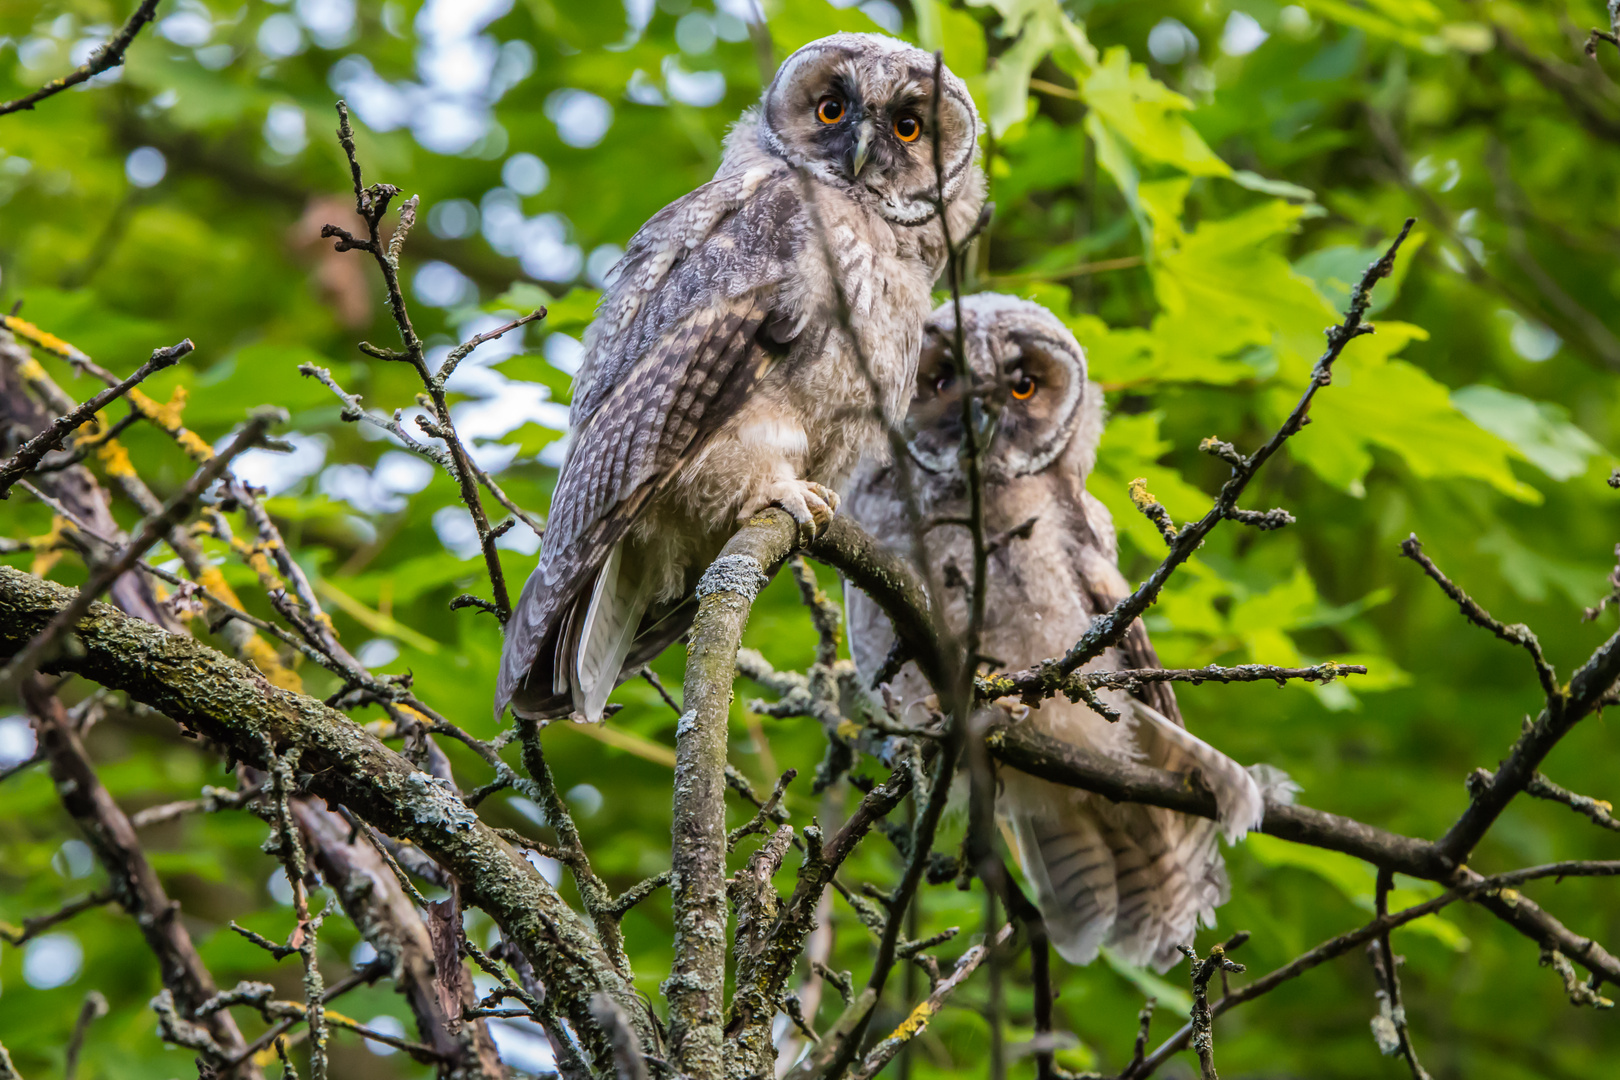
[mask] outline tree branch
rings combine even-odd
[[[32,110],[38,102],[88,80],[123,63],[124,54],[142,28],[152,19],[159,0],[144,0],[115,36],[99,47],[86,62],[65,76],[51,81],[40,89],[24,97],[0,104],[0,116],[23,110]]]
[[[678,1071],[699,1080],[714,1080],[725,1072],[722,1030],[726,960],[725,809],[727,730],[737,653],[752,602],[793,548],[797,533],[789,516],[777,509],[756,515],[736,533],[702,577],[696,591],[699,606],[690,637],[683,691],[685,710],[677,725],[672,841],[672,880],[675,961],[664,991],[669,1003],[671,1060]],[[771,528],[784,521],[790,528]]]
[[[120,398],[151,375],[171,366],[195,348],[189,338],[171,347],[154,350],[150,358],[128,378],[98,393],[68,413],[54,419],[49,427],[23,445],[14,456],[0,464],[0,499],[9,498],[9,488],[21,477],[36,470],[45,455],[57,447],[71,434],[113,400]]]
[[[913,1039],[922,1034],[950,996],[980,965],[993,949],[1000,946],[1012,935],[1012,925],[1007,923],[990,942],[974,945],[960,957],[949,976],[940,980],[926,999],[918,1005],[894,1031],[871,1048],[850,1074],[851,1080],[870,1080]]]
[[[132,824],[102,784],[63,706],[43,679],[33,675],[20,685],[23,699],[34,721],[40,745],[49,758],[52,775],[64,809],[72,816],[109,876],[113,895],[135,921],[159,963],[162,985],[171,993],[184,1019],[200,1019],[215,1044],[229,1057],[243,1049],[244,1039],[228,1013],[200,1017],[200,1007],[217,992],[211,975],[202,962],[179,915],[179,905],[170,899],[144,854]],[[247,1080],[261,1076],[258,1067],[246,1062],[233,1076]]]
[[[593,993],[605,991],[623,1004],[646,1047],[658,1045],[653,1027],[632,986],[612,966],[589,930],[538,872],[449,791],[342,714],[309,697],[278,689],[251,669],[189,638],[173,635],[95,603],[75,630],[82,649],[49,660],[48,670],[77,672],[107,687],[122,690],[188,728],[222,744],[242,760],[264,767],[264,739],[284,753],[296,749],[312,794],[349,807],[385,831],[416,844],[458,878],[470,899],[492,915],[533,963],[600,1069],[611,1066],[611,1046],[586,1008]],[[7,567],[0,567],[0,654],[17,649],[74,601],[75,592]]]
[[[257,443],[271,424],[285,418],[285,413],[278,409],[258,410],[228,447],[202,467],[179,492],[164,504],[159,513],[148,517],[136,535],[122,549],[117,556],[95,570],[69,603],[0,669],[0,692],[4,691],[38,668],[56,648],[57,640],[80,619],[103,592],[132,568],[147,550],[188,515],[196,498],[223,473],[234,458]]]
[[[1173,572],[1193,554],[1219,522],[1230,516],[1240,496],[1263,465],[1306,423],[1315,393],[1331,382],[1332,366],[1350,340],[1374,330],[1363,321],[1376,283],[1391,273],[1397,253],[1416,221],[1409,218],[1384,255],[1368,267],[1353,291],[1345,320],[1327,330],[1328,346],[1316,364],[1309,383],[1295,407],[1271,438],[1234,468],[1211,509],[1200,519],[1180,529],[1167,557],[1138,588],[1106,614],[1094,620],[1089,630],[1062,656],[998,678],[998,682],[1032,703],[1061,692],[1066,677],[1121,640],[1134,621],[1154,602]]]

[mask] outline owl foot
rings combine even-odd
[[[767,491],[768,499],[765,505],[779,507],[788,513],[797,524],[799,545],[806,546],[827,530],[841,502],[838,493],[819,483],[808,480],[793,479],[775,482]],[[757,510],[751,510],[740,517],[743,521]]]

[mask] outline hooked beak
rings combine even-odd
[[[872,134],[872,128],[870,122],[862,122],[859,128],[856,141],[847,160],[850,178],[854,180],[858,177],[868,159],[871,146]]]

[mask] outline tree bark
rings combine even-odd
[[[591,1017],[589,1003],[595,993],[605,993],[621,1004],[650,1053],[655,1044],[651,1018],[633,987],[614,969],[591,932],[539,872],[487,826],[458,797],[341,713],[310,697],[276,688],[256,671],[188,637],[173,635],[97,602],[71,634],[73,644],[45,666],[52,672],[75,672],[157,709],[185,728],[214,740],[254,767],[267,768],[266,740],[281,754],[297,747],[310,793],[348,807],[387,833],[417,844],[459,879],[471,900],[490,914],[524,952],[586,1045],[598,1070],[612,1069],[611,1042]],[[0,654],[16,653],[75,597],[74,591],[7,567],[0,567]]]

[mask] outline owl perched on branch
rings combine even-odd
[[[944,69],[936,92],[934,56],[879,34],[839,34],[808,44],[787,58],[761,99],[732,129],[715,179],[660,211],[632,239],[588,332],[572,405],[573,444],[554,495],[540,562],[523,589],[508,624],[495,704],[534,718],[576,713],[597,721],[616,682],[679,636],[690,622],[695,582],[742,521],[771,504],[790,512],[808,539],[839,506],[834,488],[882,431],[882,416],[898,423],[910,396],[932,287],[948,258],[937,210],[943,201],[953,238],[966,236],[984,203],[977,151],[978,115],[963,82]],[[933,154],[937,139],[943,165],[941,186]]]
[[[1185,730],[1170,684],[1152,682],[1137,692],[1100,691],[1098,696],[1122,714],[1113,724],[1083,704],[1051,698],[1024,719],[1055,738],[1112,756],[1182,772],[1197,769],[1217,796],[1219,823],[1150,806],[1123,804],[1004,768],[997,811],[1011,824],[1023,870],[1034,888],[1054,946],[1071,963],[1089,963],[1106,943],[1129,962],[1164,969],[1179,960],[1176,944],[1190,942],[1200,920],[1208,924],[1229,893],[1217,835],[1234,842],[1261,822],[1263,795],[1249,772]],[[1019,668],[1062,653],[1130,590],[1117,567],[1116,531],[1106,508],[1085,490],[1103,425],[1102,390],[1088,381],[1084,352],[1064,325],[1043,307],[1011,297],[981,293],[962,300],[964,350],[995,434],[983,461],[985,532],[994,549],[989,557],[982,654],[1000,668]],[[946,617],[959,633],[966,625],[971,538],[965,526],[967,493],[959,463],[962,388],[952,356],[955,316],[949,302],[929,319],[908,426],[910,462],[863,462],[849,486],[849,514],[902,553],[912,551],[912,521],[901,501],[894,470],[908,466],[923,528],[922,555],[933,569]],[[850,591],[850,648],[867,675],[881,669],[894,638],[886,617],[865,595]],[[1159,667],[1158,659],[1139,621],[1121,642],[1083,670]],[[913,665],[906,665],[891,687],[902,703],[918,702],[930,692]]]

